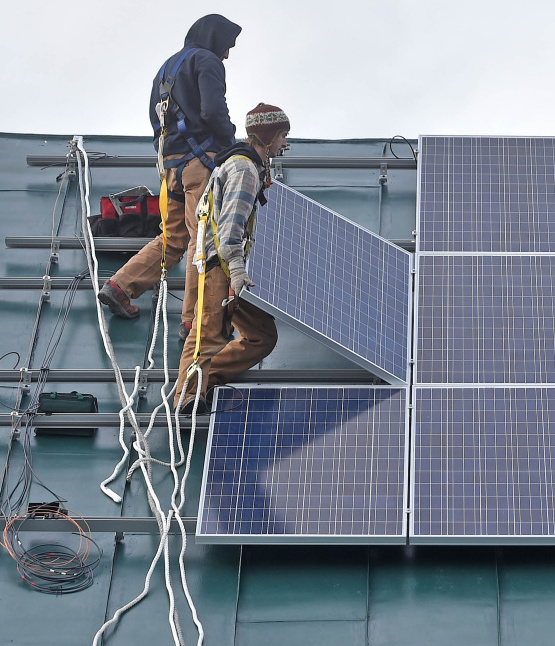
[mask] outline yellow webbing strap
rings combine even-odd
[[[161,183],[159,199],[162,227],[162,256],[161,261],[162,273],[165,274],[165,264],[166,266],[165,254],[167,246],[167,230],[166,226],[168,202],[167,187],[166,177],[164,172],[161,179]]]
[[[196,371],[201,348],[201,337],[202,317],[204,301],[204,290],[206,271],[205,240],[205,236],[207,223],[213,208],[213,201],[212,192],[210,190],[202,196],[199,206],[199,216],[196,251],[194,262],[198,271],[198,286],[196,327],[196,341],[192,364],[189,368],[187,373],[188,379]]]
[[[167,246],[167,231],[166,226],[167,216],[168,200],[166,174],[163,162],[163,150],[165,135],[165,129],[163,129],[159,139],[158,158],[158,168],[161,180],[161,183],[159,199],[159,204],[161,216],[162,230],[162,256],[161,260],[162,274],[163,278],[165,275],[165,254]]]

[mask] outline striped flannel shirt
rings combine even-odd
[[[213,186],[214,216],[217,227],[220,257],[227,263],[235,256],[244,257],[244,246],[246,242],[247,225],[252,213],[256,199],[262,185],[264,169],[248,159],[231,157],[220,166],[215,169],[213,176]],[[206,227],[206,255],[207,261],[217,254],[211,226]],[[210,181],[206,190],[211,186]]]

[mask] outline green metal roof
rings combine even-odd
[[[197,544],[190,532],[185,560],[189,587],[204,628],[206,646],[405,645],[551,645],[555,628],[555,558],[548,547],[310,546],[238,546]],[[80,202],[76,183],[56,181],[63,168],[27,166],[28,155],[66,155],[70,136],[0,134],[0,229],[9,244],[0,255],[0,284],[2,295],[0,458],[16,475],[23,463],[22,434],[11,442],[10,408],[26,409],[64,303],[65,289],[52,288],[45,299],[41,281],[47,269],[52,279],[75,276],[87,268],[83,250],[62,246],[53,258],[49,247],[25,248],[25,237],[75,238],[80,232]],[[157,531],[97,532],[92,535],[103,551],[91,588],[74,594],[45,595],[24,584],[8,551],[0,550],[0,644],[55,646],[90,644],[102,623],[143,589],[145,576],[157,546]],[[113,486],[124,498],[121,507],[102,494],[98,484],[110,474],[121,455],[117,424],[100,426],[94,437],[29,436],[35,477],[30,496],[32,503],[52,500],[38,480],[65,499],[71,512],[85,517],[144,518],[150,515],[143,483],[135,476],[127,486],[122,475]],[[381,168],[291,168],[284,162],[284,182],[349,218],[393,240],[411,241],[414,225],[416,198],[415,170],[388,168],[386,183]],[[100,341],[92,289],[79,289],[52,360],[46,390],[79,391],[96,395],[101,413],[116,413],[120,407],[114,380],[101,377],[111,368]],[[153,574],[148,596],[106,633],[105,645],[173,643],[168,621],[168,600],[161,563]],[[361,377],[357,366],[286,325],[279,324],[279,345],[261,368],[283,376],[300,371],[341,371],[347,380]],[[144,365],[151,321],[152,293],[138,299],[144,315],[130,322],[109,317],[109,329],[121,368],[128,370]],[[388,140],[292,141],[289,156],[344,159],[392,157]],[[96,213],[100,196],[144,183],[156,192],[158,180],[154,166],[122,167],[91,166],[91,211]],[[84,137],[87,154],[152,156],[151,141],[145,138]],[[206,425],[199,425],[183,515],[192,519],[196,515],[206,439]],[[177,288],[168,304],[170,368],[176,369],[182,345],[177,339],[181,305]],[[187,644],[198,640],[189,609],[179,589],[178,573],[173,572],[178,611]],[[98,252],[101,275],[106,277],[128,258],[126,251]],[[20,532],[25,545],[69,540],[67,534],[40,530]],[[151,411],[160,385],[149,382],[137,408],[138,415]],[[152,448],[160,457],[169,455],[163,428],[155,428],[151,437]],[[172,484],[166,471],[155,475],[160,493],[168,495]],[[17,380],[21,367],[30,369],[29,395]],[[15,287],[18,278],[38,278],[32,287]],[[171,535],[170,550],[175,557],[179,547],[178,535]],[[411,155],[401,142],[393,148],[398,156]],[[183,277],[183,263],[170,274],[175,279]]]

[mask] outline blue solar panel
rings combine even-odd
[[[419,146],[419,202],[418,249],[422,251],[447,252],[555,252],[555,138],[453,137],[422,137]]]
[[[552,437],[555,426],[555,387],[444,387],[415,389],[412,462],[411,542],[439,542],[443,541],[473,542],[511,540],[526,542],[555,542],[555,442]]]
[[[403,542],[406,535],[406,492],[405,479],[407,440],[406,388],[377,387],[257,387],[236,389],[218,388],[214,402],[217,412],[211,419],[197,528],[197,538],[206,542]]]
[[[468,384],[489,383],[555,383],[555,255],[530,256],[522,255],[461,255],[457,256],[421,255],[418,264],[418,300],[416,363],[416,383],[464,383]]]
[[[408,379],[408,358],[411,293],[411,255],[407,252],[287,187],[276,182],[268,193],[269,204],[259,210],[255,244],[249,263],[249,273],[256,286],[243,297],[277,316],[283,318],[391,384],[405,384]]]

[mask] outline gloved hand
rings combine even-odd
[[[230,273],[230,279],[231,287],[236,297],[240,297],[239,296],[243,287],[255,286],[246,272],[243,258],[236,256],[229,261],[228,266]]]

